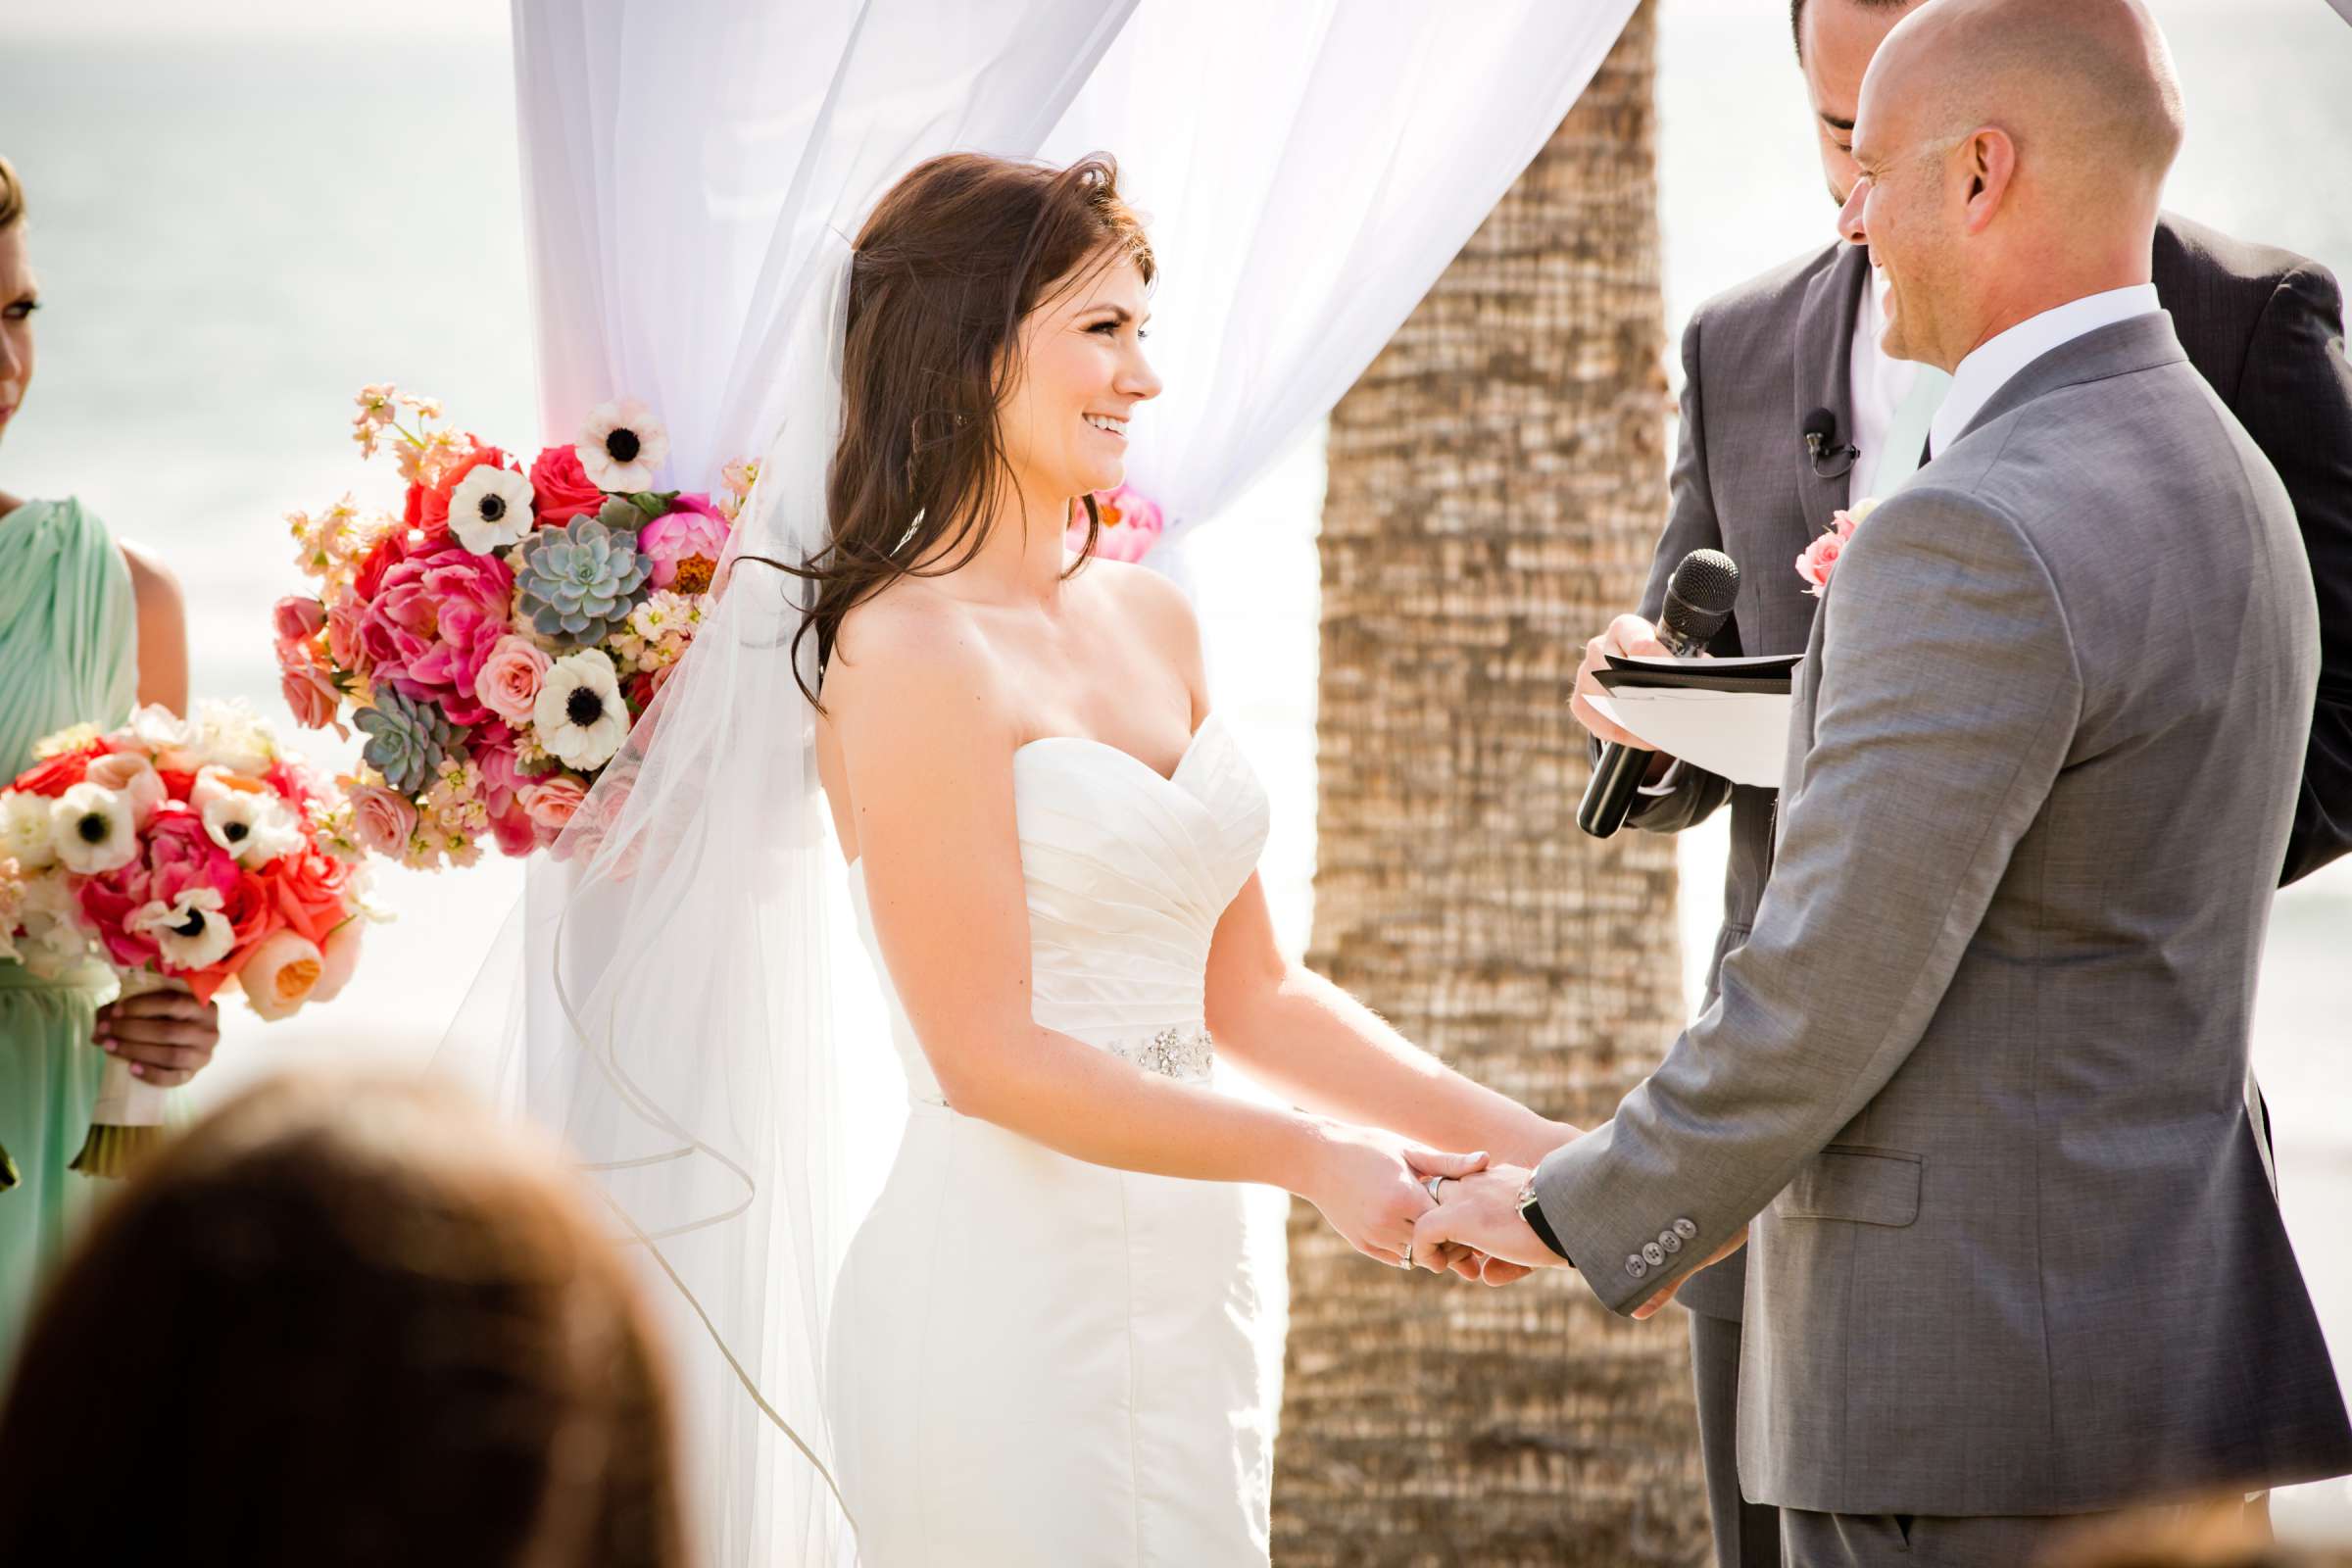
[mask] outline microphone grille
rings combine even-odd
[[[1670,580],[1661,618],[1663,625],[1685,639],[1702,642],[1715,635],[1736,606],[1740,574],[1737,564],[1725,553],[1711,549],[1691,552],[1679,564]]]

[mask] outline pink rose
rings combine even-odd
[[[544,449],[533,463],[528,477],[535,493],[535,510],[540,526],[558,526],[574,516],[599,512],[607,496],[589,479],[571,444]]]
[[[412,803],[393,791],[369,785],[353,785],[348,796],[354,809],[354,830],[362,845],[370,852],[395,859],[405,855],[417,826],[417,814]]]
[[[1102,522],[1092,553],[1098,558],[1133,563],[1141,560],[1152,549],[1165,529],[1164,517],[1158,506],[1124,483],[1112,491],[1099,493],[1095,498]],[[1065,543],[1073,553],[1087,548],[1088,523],[1082,504],[1074,509]]]
[[[409,697],[436,700],[453,723],[469,727],[491,716],[476,695],[476,676],[498,641],[507,634],[514,574],[501,559],[473,554],[456,545],[402,561],[388,569],[362,625],[362,641],[377,681],[388,680]]]
[[[683,593],[705,592],[724,553],[729,524],[706,495],[679,494],[670,513],[644,525],[639,536],[639,549],[654,561],[650,580],[657,590],[675,586]],[[678,582],[683,565],[687,581]]]
[[[1818,599],[1825,594],[1844,545],[1851,538],[1858,520],[1843,510],[1834,513],[1830,529],[1814,539],[1796,560],[1795,568],[1802,579],[1809,585],[1806,591]]]
[[[326,617],[324,606],[318,598],[287,596],[277,602],[272,611],[273,635],[279,643],[306,641],[316,636],[324,624]]]
[[[529,723],[542,681],[551,663],[550,657],[526,638],[510,634],[496,641],[475,676],[474,691],[481,705],[511,724]]]
[[[525,808],[516,803],[504,811],[493,814],[490,820],[492,835],[501,853],[511,858],[527,855],[540,846],[540,840],[533,821]]]
[[[523,786],[518,796],[523,809],[545,832],[549,842],[567,825],[585,801],[587,790],[580,780],[566,773],[559,773]]]
[[[289,668],[281,673],[281,693],[297,724],[304,728],[322,729],[332,725],[339,734],[347,738],[350,731],[336,719],[341,696],[327,675],[314,667]]]
[[[361,669],[364,653],[362,632],[367,607],[360,599],[348,596],[338,600],[327,614],[326,627],[329,653],[336,664],[347,670]]]

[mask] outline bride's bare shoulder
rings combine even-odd
[[[1000,704],[1001,686],[995,660],[967,606],[915,578],[901,578],[844,615],[826,668],[821,696],[836,723],[881,720],[894,728],[949,723],[959,729],[976,721],[987,722]]]
[[[1123,626],[1147,639],[1151,646],[1188,671],[1200,662],[1201,642],[1197,612],[1186,592],[1166,576],[1141,564],[1097,559],[1082,568],[1084,574],[1098,575],[1098,589]]]

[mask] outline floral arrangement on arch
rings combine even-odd
[[[734,521],[756,478],[756,464],[728,465],[720,497],[650,488],[670,445],[664,428],[641,403],[627,399],[596,408],[572,443],[545,448],[525,468],[505,451],[442,422],[441,403],[375,384],[359,393],[353,436],[368,459],[388,446],[407,488],[401,512],[364,514],[348,496],[318,514],[288,514],[300,564],[318,589],[277,602],[273,626],[285,699],[300,724],[366,734],[361,768],[346,781],[361,844],[416,869],[475,863],[486,841],[511,857],[553,846],[632,726],[671,674],[704,621]]]
[[[123,996],[173,987],[205,1001],[240,989],[256,1014],[271,1022],[339,993],[357,965],[366,923],[364,852],[353,836],[351,804],[281,745],[255,713],[236,705],[203,704],[188,721],[160,707],[141,708],[121,729],[104,733],[85,723],[46,737],[35,748],[36,762],[0,791],[0,953],[43,979],[112,970]],[[134,1077],[121,1059],[108,1060],[88,1141],[73,1168],[117,1176],[161,1135],[165,1092]]]

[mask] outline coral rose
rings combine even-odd
[[[570,822],[586,799],[587,789],[578,779],[568,774],[560,773],[523,787],[517,794],[523,808],[544,833],[549,843]]]
[[[606,500],[605,493],[589,479],[572,445],[543,449],[533,464],[527,477],[536,495],[535,509],[540,525],[557,526],[578,515],[597,514]]]

